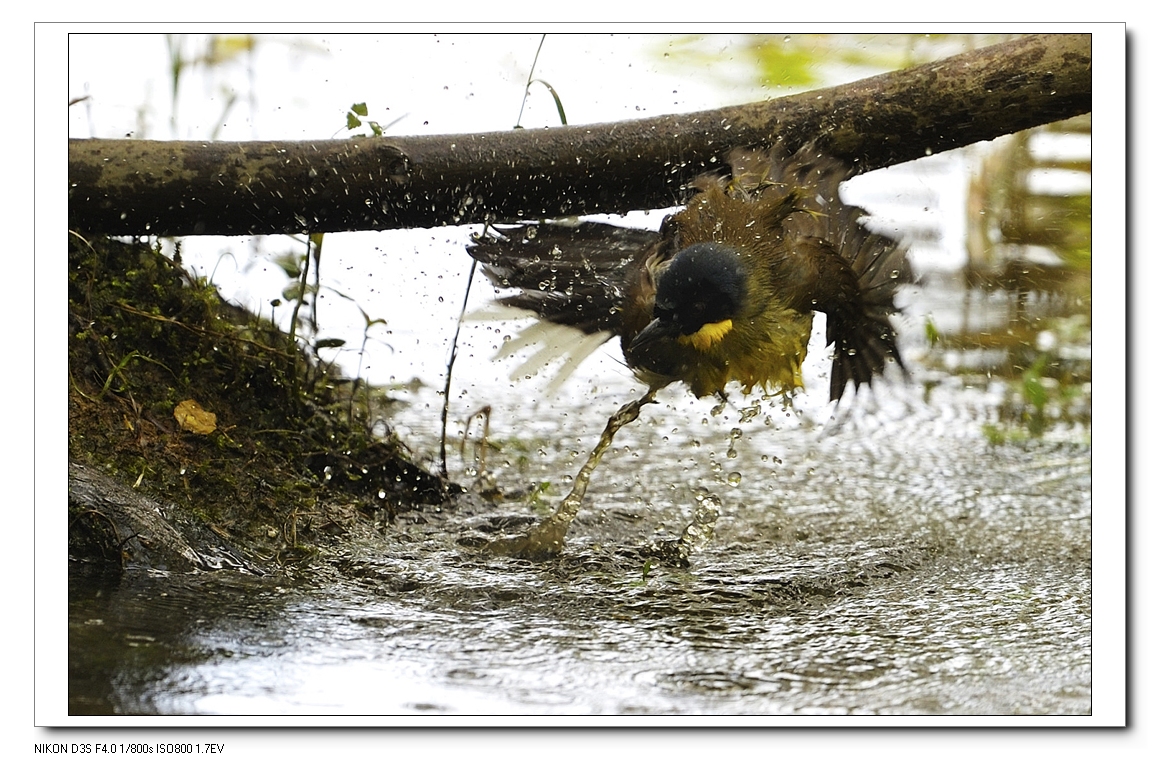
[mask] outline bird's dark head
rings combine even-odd
[[[733,319],[737,317],[744,304],[747,274],[737,249],[718,243],[698,243],[679,251],[657,279],[653,319],[633,340],[630,346],[634,349],[653,341],[668,338],[704,351],[710,348],[732,329]]]

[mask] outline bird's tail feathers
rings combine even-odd
[[[468,315],[470,320],[493,320],[534,315],[537,321],[517,334],[501,347],[495,358],[530,354],[511,374],[512,379],[520,379],[557,367],[545,390],[556,391],[583,361],[619,331],[625,271],[647,246],[656,244],[656,232],[595,222],[553,222],[494,227],[468,247],[468,252],[483,265],[484,274],[498,287],[517,290],[487,310]]]
[[[510,380],[517,381],[554,370],[543,390],[547,394],[555,393],[583,362],[614,335],[608,330],[586,333],[572,326],[553,323],[537,317],[534,322],[505,341],[492,358],[496,361],[509,358],[522,360],[509,374]],[[478,322],[502,322],[526,320],[535,316],[527,311],[505,306],[494,305],[465,315],[464,320]]]

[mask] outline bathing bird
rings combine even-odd
[[[756,388],[785,395],[802,387],[802,368],[815,312],[825,313],[827,346],[833,347],[829,394],[836,402],[851,383],[855,391],[883,373],[888,361],[903,366],[892,321],[898,287],[913,279],[905,250],[897,240],[865,228],[866,211],[842,202],[838,185],[850,176],[849,166],[808,144],[791,153],[781,143],[771,149],[736,149],[728,155],[729,174],[701,176],[691,184],[692,198],[654,231],[594,222],[517,224],[490,229],[467,248],[497,287],[519,290],[501,303],[535,313],[552,328],[573,330],[583,335],[582,351],[588,353],[612,336],[620,336],[624,362],[652,391],[679,380],[698,397],[725,394],[726,385],[736,382],[746,395]],[[562,372],[570,372],[583,356],[574,356]]]

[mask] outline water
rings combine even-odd
[[[459,512],[432,510],[403,515],[382,533],[370,526],[336,546],[339,555],[293,580],[219,574],[194,576],[131,575],[115,585],[80,577],[70,582],[70,713],[172,715],[589,715],[1032,715],[1089,714],[1092,708],[1091,447],[1081,431],[1063,429],[1033,444],[990,445],[981,428],[998,410],[995,391],[916,382],[884,384],[825,425],[782,411],[780,401],[738,402],[714,415],[709,401],[693,405],[672,391],[622,432],[597,471],[562,558],[536,563],[489,555],[476,544],[519,527],[536,508],[518,500],[494,506],[469,499]],[[548,511],[560,498],[611,410],[599,394],[594,405],[566,409],[569,431],[539,432],[538,425],[562,420],[558,404],[493,408],[492,427],[500,446],[488,471],[507,491],[549,480]],[[698,501],[709,494],[721,500],[714,532],[684,564],[658,556],[695,521]],[[414,427],[419,414],[400,418]]]

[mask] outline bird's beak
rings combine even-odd
[[[647,345],[662,339],[674,339],[679,334],[679,330],[670,322],[666,322],[659,319],[654,319],[643,328],[632,340],[629,347],[629,351],[635,351]]]

